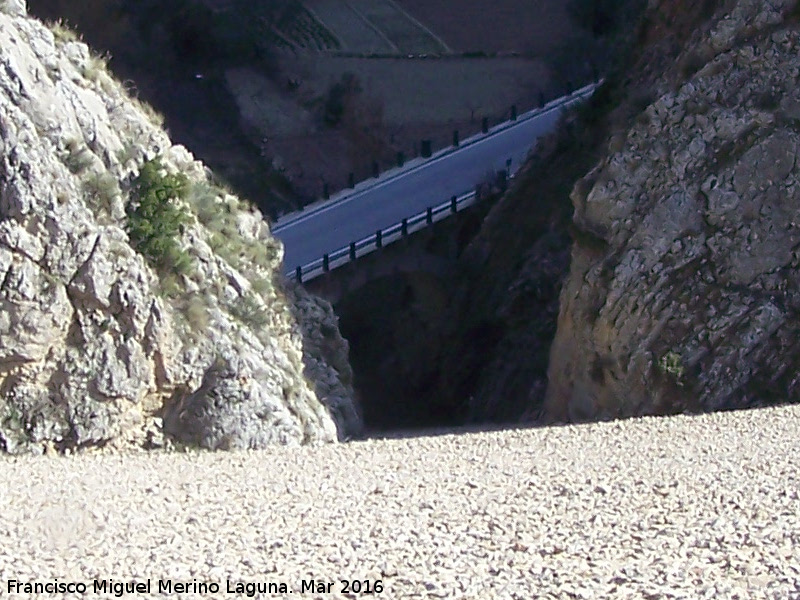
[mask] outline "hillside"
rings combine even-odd
[[[8,452],[62,450],[107,445],[161,446],[184,443],[211,448],[256,448],[272,443],[330,441],[357,433],[361,424],[352,395],[347,343],[341,337],[330,305],[284,283],[280,270],[283,249],[257,211],[216,183],[213,175],[184,148],[171,143],[153,110],[134,98],[106,71],[105,62],[63,26],[48,27],[26,15],[23,1],[6,1],[0,13],[0,55],[5,66],[0,74],[0,399],[0,448]]]
[[[240,193],[254,201],[273,220],[322,197],[325,184],[331,193],[347,187],[350,172],[358,182],[372,177],[374,162],[382,172],[397,164],[398,152],[407,160],[420,154],[423,138],[439,148],[449,145],[456,128],[463,139],[480,131],[483,116],[493,124],[509,119],[512,104],[522,112],[538,104],[541,94],[550,99],[561,95],[568,81],[575,83],[592,75],[585,64],[588,56],[603,59],[583,36],[576,40],[575,27],[560,0],[546,0],[532,4],[524,0],[509,0],[489,11],[490,23],[473,2],[469,7],[458,1],[427,4],[386,0],[271,0],[253,3],[246,0],[175,0],[165,3],[154,0],[28,0],[29,12],[46,21],[62,21],[80,33],[96,52],[109,55],[109,67],[130,90],[163,113],[172,138],[187,147]],[[571,48],[574,55],[562,58],[560,48]]]

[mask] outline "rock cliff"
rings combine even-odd
[[[650,413],[725,409],[798,399],[800,391],[800,355],[798,313],[800,306],[800,220],[800,89],[800,29],[796,2],[741,0],[722,7],[654,86],[655,100],[640,113],[626,133],[613,140],[607,155],[573,189],[574,224],[578,232],[572,250],[571,271],[562,291],[558,329],[552,349],[545,411],[550,418],[569,421]]]
[[[632,415],[741,407],[798,399],[797,259],[800,164],[798,160],[798,37],[800,9],[795,1],[717,0],[650,0],[640,26],[628,33],[628,48],[590,104],[567,120],[559,133],[541,145],[538,155],[526,165],[510,191],[495,205],[462,256],[457,284],[451,289],[439,375],[430,397],[469,422],[574,421]]]
[[[361,422],[353,397],[347,344],[340,335],[330,305],[284,282],[280,271],[283,248],[270,234],[262,216],[216,183],[211,173],[183,147],[172,145],[153,111],[133,97],[106,72],[103,58],[96,56],[68,30],[29,18],[22,0],[0,1],[0,378],[0,448],[10,453],[124,444],[159,446],[176,441],[212,448],[257,448],[272,443],[329,441],[358,434]]]

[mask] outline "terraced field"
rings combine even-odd
[[[271,44],[277,48],[292,51],[310,51],[314,52],[338,50],[342,47],[339,39],[311,12],[300,1],[292,4],[286,10],[279,14],[277,21],[272,22],[265,34],[271,38]]]
[[[387,37],[400,52],[407,53],[441,53],[448,52],[449,48],[436,36],[391,0],[349,0],[349,4]]]
[[[386,38],[355,11],[345,2],[341,0],[306,0],[305,5],[338,39],[343,50],[358,53],[389,53],[396,50]]]
[[[303,7],[284,24],[280,24],[281,30],[286,32],[288,37],[297,43],[303,48],[315,50],[332,50],[340,48],[340,43],[336,37],[325,27],[307,10]]]
[[[437,36],[403,9],[391,0],[305,0],[306,7],[341,41],[341,49],[350,53],[383,54],[389,53],[408,54],[437,54],[450,52],[448,46]]]

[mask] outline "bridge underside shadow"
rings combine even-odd
[[[324,298],[335,305],[350,294],[356,293],[370,282],[377,280],[409,273],[427,273],[440,278],[447,277],[455,267],[457,255],[457,247],[444,255],[432,253],[426,248],[426,242],[430,241],[432,234],[426,231],[359,259],[304,284],[309,291]]]
[[[333,304],[340,321],[340,330],[350,344],[350,359],[355,375],[355,383],[368,435],[441,426],[457,426],[465,422],[460,412],[436,401],[444,329],[442,325],[448,317],[450,291],[456,274],[459,254],[479,226],[483,210],[471,210],[427,229],[304,284],[309,291],[325,298]]]

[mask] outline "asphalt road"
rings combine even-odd
[[[471,190],[492,171],[505,169],[509,158],[512,172],[522,165],[539,137],[551,132],[557,123],[564,107],[592,94],[593,86],[553,102],[538,113],[527,113],[511,124],[496,127],[487,134],[465,140],[459,148],[436,155],[429,160],[360,184],[349,193],[341,193],[325,203],[284,217],[273,227],[273,234],[283,241],[285,248],[284,272],[289,273],[353,242],[364,238],[442,202]]]

